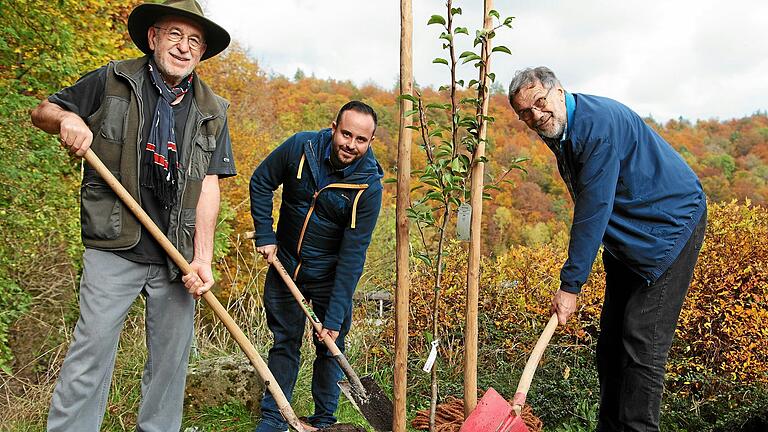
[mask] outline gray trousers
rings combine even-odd
[[[74,331],[74,337],[62,366],[51,402],[47,423],[48,431],[87,432],[98,432],[104,416],[120,333],[129,309],[140,293],[146,300],[146,340],[148,355],[141,383],[142,398],[137,420],[137,430],[145,432],[167,432],[180,430],[188,358],[193,333],[194,301],[181,282],[169,282],[166,265],[142,264],[124,259],[112,253],[87,248],[84,254],[84,269],[80,286],[80,315]]]

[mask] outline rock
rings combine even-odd
[[[241,403],[249,410],[255,414],[259,414],[259,403],[263,394],[264,388],[263,382],[256,371],[246,358],[239,355],[200,360],[190,367],[187,376],[184,406],[186,410],[198,411],[207,407],[214,407],[233,402]]]

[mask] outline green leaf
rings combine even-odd
[[[448,172],[444,172],[442,176],[442,183],[445,185],[451,185],[453,182],[453,178],[452,174]]]
[[[419,113],[419,109],[412,109],[403,113],[404,118],[405,117],[408,117],[413,115]]]
[[[443,131],[439,129],[429,132],[428,136],[430,137],[434,137],[436,136],[442,138],[442,133]]]
[[[470,53],[472,54],[465,57],[462,63],[463,64],[465,64],[471,61],[480,60],[482,60],[480,56],[474,53]]]
[[[500,19],[500,14],[495,10],[491,10],[488,15],[494,17],[498,19]]]
[[[512,54],[510,50],[510,49],[505,46],[500,45],[495,47],[492,50],[492,52],[501,52],[506,53],[511,55]]]
[[[446,85],[442,85],[438,88],[438,92],[446,91],[449,90],[450,87]]]
[[[383,180],[383,183],[387,184],[390,183],[395,183],[397,182],[397,178],[393,177],[391,178],[387,178]]]
[[[479,84],[478,80],[473,79],[469,81],[468,88],[472,88],[474,86]]]
[[[432,63],[438,64],[444,64],[448,66],[450,66],[448,61],[446,59],[442,58],[435,58]]]
[[[468,156],[462,154],[458,156],[461,160],[465,167],[469,167],[470,165],[470,161]]]
[[[445,18],[440,15],[432,15],[429,21],[428,20],[428,25],[435,24],[441,24],[445,26],[446,22]]]
[[[408,126],[407,126],[404,128],[411,129],[416,131],[420,131],[420,128],[418,126],[410,125]]]
[[[418,253],[415,257],[422,261],[427,265],[430,267],[432,267],[432,261],[428,255],[423,253]],[[431,341],[432,340],[428,341],[431,342]]]
[[[454,15],[461,15],[462,13],[462,9],[460,8],[451,8],[451,14]]]
[[[434,339],[434,338],[431,332],[427,331],[424,331],[423,334],[424,337],[427,343],[427,344],[431,344],[431,343]]]
[[[451,170],[455,173],[463,173],[467,172],[467,170],[466,166],[462,163],[462,161],[459,157],[452,159],[451,166]]]
[[[398,96],[398,100],[405,99],[415,103],[418,103],[418,98],[412,95],[408,94],[400,94],[402,95]]]
[[[454,30],[454,34],[464,34],[469,35],[468,29],[465,27],[458,27]]]
[[[496,74],[494,73],[488,73],[488,76],[491,82],[495,82],[495,80]]]
[[[437,201],[442,202],[443,200],[442,193],[439,191],[433,191],[426,194],[426,198],[428,199]]]
[[[426,105],[427,110],[428,109],[439,109],[443,110],[448,109],[451,107],[450,103],[446,103],[442,104],[438,103],[430,103]]]
[[[453,36],[445,32],[443,32],[439,37],[439,39],[444,39],[450,42],[454,41],[453,40]],[[444,47],[446,47],[445,45]]]
[[[476,53],[472,51],[465,51],[460,54],[459,58],[462,59],[468,56],[472,56],[475,55],[476,57]]]

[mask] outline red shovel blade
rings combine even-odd
[[[476,407],[462,425],[460,432],[529,432],[523,420],[515,415],[510,404],[492,388],[489,388],[481,399]]]

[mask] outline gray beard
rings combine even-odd
[[[565,124],[564,122],[559,125],[559,127],[552,133],[545,133],[542,131],[538,131],[538,133],[541,137],[549,139],[557,139],[557,140],[561,139],[564,133],[565,129]]]

